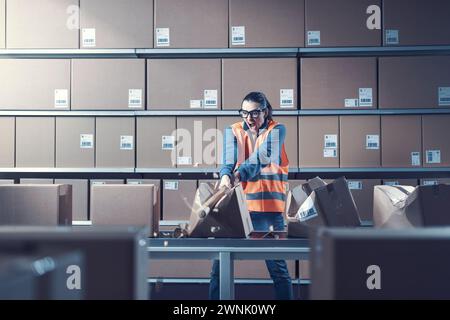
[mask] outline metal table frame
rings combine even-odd
[[[215,259],[219,260],[220,270],[220,300],[234,300],[234,260],[264,260],[268,259],[293,260],[308,260],[310,251],[308,240],[304,239],[195,239],[176,239],[152,238],[148,240],[148,252],[150,268],[152,259],[188,259],[211,260]]]

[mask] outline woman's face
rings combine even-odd
[[[249,126],[250,130],[257,132],[261,127],[264,124],[265,118],[267,114],[267,109],[259,113],[257,118],[253,118],[251,115],[251,111],[260,110],[260,104],[255,102],[249,101],[243,101],[242,108],[242,110],[249,112],[249,113],[245,119],[244,119],[247,125]]]

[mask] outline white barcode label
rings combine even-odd
[[[337,148],[338,146],[338,142],[337,135],[335,134],[326,134],[328,135],[324,135],[324,148]]]
[[[134,137],[132,136],[120,136],[120,150],[133,150],[134,148]]]
[[[190,100],[190,107],[191,109],[195,109],[202,108],[203,102],[203,100]]]
[[[379,144],[380,138],[379,140],[379,135],[366,135],[366,149],[371,150],[378,150],[379,148]]]
[[[450,106],[450,87],[439,87],[439,91],[438,89],[439,94],[438,98],[439,102],[439,106]]]
[[[93,187],[95,185],[106,185],[106,182],[102,181],[96,181],[92,182]]]
[[[362,190],[363,186],[362,181],[347,181],[349,189],[352,190]]]
[[[164,189],[167,190],[178,190],[178,181],[165,181],[164,184]]]
[[[55,89],[54,92],[54,107],[57,108],[67,108],[68,106],[68,90],[66,89]]]
[[[398,186],[399,184],[399,182],[397,181],[384,181],[384,185],[391,186]]]
[[[420,166],[421,164],[421,157],[420,152],[411,152],[411,165],[414,166]]]
[[[373,92],[372,88],[359,88],[359,106],[362,107],[372,107],[373,105]]]
[[[315,207],[313,201],[311,197],[308,197],[305,201],[296,215],[296,218],[301,222],[303,222],[311,219],[318,216],[318,212]]]
[[[231,43],[233,45],[245,45],[245,26],[232,26],[231,29],[231,38],[232,36]]]
[[[94,135],[92,134],[80,134],[80,148],[83,149],[90,149],[94,147]]]
[[[357,99],[345,99],[345,107],[352,107],[350,108],[358,107],[359,105],[359,100]]]
[[[294,90],[292,89],[280,89],[280,107],[283,108],[293,108],[294,106]]]
[[[427,150],[426,153],[426,162],[429,164],[440,164],[441,162],[441,151],[439,150]]]
[[[337,156],[337,149],[335,148],[327,148],[323,150],[323,157],[326,158],[336,158]]]
[[[386,32],[385,36],[386,38],[386,45],[398,45],[399,43],[399,30],[388,29]]]
[[[321,41],[320,31],[308,31],[307,34],[307,42],[309,46],[316,46],[320,45]]]
[[[129,98],[128,107],[131,108],[142,108],[142,89],[129,89]]]
[[[436,180],[423,180],[422,186],[423,184],[423,186],[438,185],[438,181]]]
[[[218,98],[218,90],[204,90],[204,100],[203,104],[204,108],[217,108],[218,102],[217,104]]]
[[[156,28],[156,46],[159,47],[165,47],[170,46],[170,29],[168,28]]]
[[[162,150],[174,150],[175,146],[175,136],[162,136]]]
[[[82,46],[85,47],[95,47],[96,45],[96,29],[94,28],[83,28],[82,31]]]
[[[192,165],[192,158],[189,156],[185,156],[181,157],[178,157],[177,160],[177,164],[180,165]]]

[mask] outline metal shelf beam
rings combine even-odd
[[[298,57],[299,48],[220,48],[218,49],[136,49],[136,53],[139,57],[150,58],[229,58],[240,57],[244,58],[271,57]]]
[[[136,51],[135,49],[4,49],[0,51],[0,58],[8,59],[9,58],[45,58],[49,59],[72,58],[137,58]]]

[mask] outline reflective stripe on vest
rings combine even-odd
[[[261,170],[259,175],[247,181],[242,183],[243,188],[246,195],[248,210],[258,212],[283,212],[285,208],[289,163],[285,149],[284,143],[281,147],[280,155],[276,154],[272,154],[269,160],[276,156],[276,162],[271,161]],[[252,155],[266,141],[270,132],[279,124],[274,121],[270,121],[267,126],[267,129],[259,135],[253,146],[252,139],[244,129],[242,122],[236,123],[231,126],[234,136],[236,137],[238,149],[238,156],[236,165],[236,169]],[[277,151],[280,146],[276,146]]]

